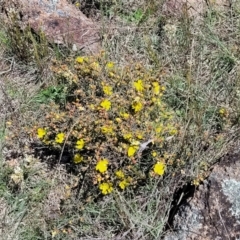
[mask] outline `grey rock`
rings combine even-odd
[[[172,228],[165,236],[163,240],[211,240],[240,239],[240,152],[226,156],[214,167],[209,177],[199,187],[195,192],[192,199],[188,199],[186,203],[180,207],[177,213],[174,217]]]

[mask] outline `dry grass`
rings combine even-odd
[[[44,67],[50,58],[59,56],[59,51],[49,49],[47,56],[33,59],[27,63],[19,60],[9,44],[14,35],[7,35],[6,26],[0,26],[0,78],[0,209],[1,235],[2,239],[51,239],[54,235],[54,239],[160,239],[164,235],[174,192],[181,186],[192,181],[197,185],[209,172],[210,166],[231,149],[239,136],[240,114],[239,110],[240,100],[240,56],[239,40],[240,36],[239,3],[233,3],[231,8],[219,11],[210,8],[203,18],[195,22],[183,13],[179,18],[161,15],[162,1],[122,1],[122,4],[110,1],[102,5],[92,1],[84,1],[81,7],[90,15],[94,13],[102,23],[103,43],[108,58],[123,66],[130,62],[142,61],[146,66],[152,66],[161,73],[160,82],[168,87],[163,99],[175,112],[181,128],[180,135],[172,141],[172,154],[176,155],[174,165],[168,165],[167,172],[163,179],[152,179],[136,189],[128,188],[124,194],[116,189],[113,194],[94,199],[86,197],[85,202],[79,201],[84,177],[69,164],[50,164],[55,154],[45,156],[46,161],[42,161],[40,157],[33,156],[36,152],[41,153],[41,147],[31,148],[28,143],[32,142],[24,128],[31,126],[38,119],[45,114],[42,107],[46,100],[41,93],[57,83],[53,76]],[[55,100],[54,93],[50,92],[46,99]],[[87,7],[89,2],[95,3],[95,9],[91,6],[91,12]],[[32,45],[38,44],[32,40]]]

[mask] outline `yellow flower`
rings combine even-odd
[[[102,133],[107,134],[113,134],[113,127],[111,126],[103,126],[101,129]]]
[[[219,113],[221,117],[227,117],[228,115],[228,113],[226,109],[225,108],[221,108],[220,110],[219,108]]]
[[[163,130],[163,124],[158,125],[155,129],[156,133],[161,133]]]
[[[157,95],[160,93],[160,86],[158,82],[154,82],[152,83],[153,87],[153,92],[156,96]]]
[[[131,145],[134,146],[139,146],[140,144],[140,142],[136,140],[132,139],[134,140],[131,140]]]
[[[65,136],[65,134],[63,133],[59,133],[56,135],[55,142],[58,143],[63,143]]]
[[[153,101],[151,102],[159,106],[161,105],[161,101],[160,98],[153,97],[151,100]]]
[[[124,118],[124,119],[128,119],[129,118],[129,114],[127,113],[122,113],[121,111],[120,116]]]
[[[83,157],[79,154],[75,154],[73,160],[74,163],[77,164],[83,161]]]
[[[51,233],[52,234],[52,238],[54,238],[59,232],[59,230],[52,230]]]
[[[11,121],[7,121],[6,123],[9,127],[10,125],[11,127],[12,123]]]
[[[111,107],[111,102],[109,100],[105,99],[106,100],[103,100],[100,104],[101,107],[108,111]]]
[[[135,88],[138,92],[142,92],[144,90],[143,83],[141,79],[138,80],[133,83],[133,84]]]
[[[122,121],[122,119],[120,118],[115,118],[115,119],[117,123],[121,123]]]
[[[177,132],[177,129],[172,128],[169,132],[170,135],[172,136],[176,134],[177,134],[178,130]]]
[[[225,112],[225,109],[223,108],[222,107],[219,111],[219,112],[222,116]]]
[[[165,164],[162,162],[157,162],[154,166],[154,170],[153,168],[154,173],[160,175],[160,176],[164,174],[165,168]]]
[[[123,190],[128,186],[129,186],[129,182],[125,179],[123,180],[119,183],[119,187]]]
[[[130,146],[128,149],[128,157],[131,157],[135,154],[139,147],[137,146]]]
[[[114,67],[114,63],[112,62],[108,62],[106,65],[108,69],[112,69]]]
[[[47,145],[51,144],[51,141],[44,139],[43,138],[42,142]]]
[[[136,136],[137,138],[141,140],[142,138],[143,140],[143,135],[141,133],[137,133]]]
[[[118,151],[119,150],[121,152],[125,152],[126,149],[128,149],[128,145],[125,143],[119,143]]]
[[[131,133],[127,133],[123,135],[123,138],[126,140],[130,140],[132,138],[132,134]]]
[[[89,107],[91,110],[95,110],[95,108],[94,104],[90,104]]]
[[[192,181],[192,185],[198,186],[199,184],[199,179],[195,179]]]
[[[76,58],[76,62],[77,62],[81,64],[84,62],[84,58],[79,56],[79,57]]]
[[[76,147],[75,145],[76,149],[80,149],[79,150],[83,149],[85,143],[83,139],[78,140],[76,143]]]
[[[122,170],[119,170],[115,172],[115,174],[118,178],[123,179],[124,178],[124,174]]]
[[[143,107],[142,103],[138,101],[134,101],[132,104],[132,108],[133,108],[135,112],[137,112],[141,111],[141,110]]]
[[[112,87],[110,86],[105,85],[104,87],[103,85],[103,91],[105,94],[110,96],[111,94],[112,96]]]
[[[99,186],[100,191],[101,189],[102,194],[107,195],[105,194],[110,194],[113,190],[112,183],[110,183],[104,182],[106,183],[101,183]]]
[[[154,157],[158,156],[157,155],[157,152],[156,151],[152,151],[151,155]]]
[[[153,103],[154,103],[158,100],[154,97],[151,99]]]
[[[113,72],[109,72],[108,76],[109,74],[109,77],[114,78],[116,76]]]
[[[91,65],[92,69],[96,70],[100,70],[100,66],[98,62],[93,62]]]
[[[100,160],[97,164],[96,166],[96,170],[97,170],[101,173],[103,173],[107,171],[107,169],[109,162],[107,159],[102,159],[104,160]]]
[[[38,128],[37,131],[37,135],[39,139],[42,139],[46,134],[46,129],[40,128]]]
[[[104,178],[99,174],[98,174],[96,178],[97,182],[101,182]]]

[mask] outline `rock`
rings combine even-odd
[[[164,240],[211,240],[240,239],[240,152],[227,156],[222,159],[219,164],[215,166],[208,179],[196,190],[192,199],[188,199],[179,209],[173,220],[172,229],[165,237]]]
[[[99,32],[100,28],[99,25],[88,18],[79,10],[72,4],[68,3],[67,0],[12,0],[12,2],[8,1],[5,1],[3,6],[5,6],[3,10],[8,13],[10,11],[15,8],[15,11],[19,11],[21,17],[20,21],[21,26],[25,27],[29,24],[32,29],[36,32],[43,31],[49,41],[52,42],[69,46],[69,45],[75,50],[83,50],[88,53],[97,54],[100,50],[100,36]]]

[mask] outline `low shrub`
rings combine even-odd
[[[65,83],[67,87],[67,102],[65,106],[52,103],[43,121],[36,125],[34,129],[36,137],[49,149],[59,150],[60,158],[65,151],[72,157],[72,162],[80,166],[80,171],[86,172],[91,179],[89,189],[97,189],[92,187],[97,185],[102,194],[110,194],[116,187],[123,190],[129,186],[136,186],[151,177],[162,176],[166,169],[168,162],[170,147],[169,143],[174,136],[178,134],[178,125],[176,121],[174,112],[161,100],[166,89],[160,82],[161,78],[157,72],[138,63],[130,66],[119,67],[113,62],[107,62],[102,54],[101,56],[77,57],[74,62],[70,60],[65,64],[57,62],[52,66],[60,84]]]

